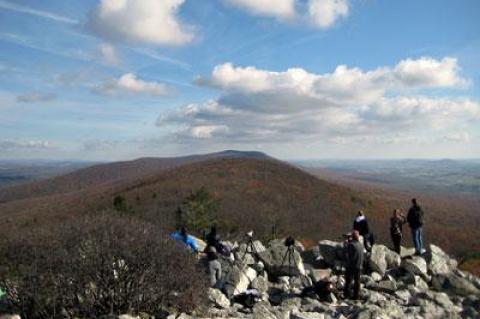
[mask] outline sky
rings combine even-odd
[[[109,161],[151,156],[175,156],[232,149],[262,151],[282,159],[363,158],[480,158],[480,0],[409,0],[397,1],[375,0],[14,0],[0,0],[0,159],[27,158],[96,160]]]

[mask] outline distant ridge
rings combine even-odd
[[[275,160],[263,152],[253,151],[226,150],[219,152],[178,157],[166,157],[162,158],[152,157],[139,158],[134,160],[98,164],[56,177],[15,186],[7,187],[0,189],[0,203],[5,203],[10,201],[73,192],[100,185],[125,180],[135,179],[154,174],[165,170],[179,167],[185,165],[213,159],[229,158],[234,159],[242,159]]]

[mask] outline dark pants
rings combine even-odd
[[[348,269],[347,267],[346,274],[346,280],[345,284],[344,291],[345,298],[350,298],[351,296],[351,287],[352,281],[354,282],[353,287],[353,299],[357,299],[359,298],[360,286],[360,281],[361,269]]]
[[[399,254],[401,253],[401,248],[402,234],[391,234],[392,241],[394,246],[394,251]]]

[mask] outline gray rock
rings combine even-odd
[[[419,256],[413,256],[412,258],[406,259],[403,260],[401,266],[408,272],[413,275],[418,275],[426,277],[427,275],[427,264],[424,258],[423,258]]]
[[[326,264],[332,266],[338,263],[339,260],[343,260],[344,258],[344,253],[343,246],[341,243],[328,240],[323,240],[321,241],[320,241],[318,246],[320,255],[322,257]]]
[[[254,289],[255,289],[261,294],[263,294],[267,292],[269,287],[268,284],[268,280],[266,277],[262,276],[259,276],[253,280],[251,284],[251,288]]]
[[[428,262],[428,268],[433,275],[444,275],[449,273],[456,269],[458,264],[457,261],[451,258],[440,248],[432,244],[428,248],[426,257]]]
[[[254,306],[252,319],[278,319],[273,310],[271,306],[266,302],[259,302]]]
[[[290,315],[290,319],[325,319],[325,315],[317,312],[292,312]]]
[[[445,291],[449,293],[458,295],[463,296],[475,295],[480,296],[480,290],[476,288],[474,284],[472,284],[469,280],[458,275],[453,273],[451,273],[447,275],[438,275],[433,277],[432,283],[435,289],[441,291]]]
[[[309,275],[313,282],[318,282],[329,278],[331,274],[332,270],[330,269],[312,269],[311,271],[310,269]]]
[[[384,280],[377,283],[377,288],[380,290],[391,294],[397,291],[397,285],[395,281],[391,280]]]
[[[276,277],[285,275],[290,276],[305,275],[305,268],[300,253],[293,249],[287,253],[287,247],[283,245],[272,245],[265,251],[258,253],[259,257],[265,266],[265,269],[268,271],[269,275]]]
[[[400,256],[385,246],[381,245],[373,245],[369,261],[369,265],[372,270],[379,273],[380,275],[384,275],[387,269],[397,268],[400,266],[401,260]]]
[[[409,291],[405,289],[401,289],[403,290],[397,290],[394,294],[394,295],[405,303],[408,303],[411,297],[411,295]]]
[[[230,298],[243,292],[248,288],[250,284],[256,277],[256,271],[249,267],[241,266],[235,265],[237,266],[233,266],[229,273],[226,276],[224,285],[224,289],[226,292],[228,297]]]
[[[230,302],[229,300],[220,290],[212,288],[209,288],[208,293],[208,297],[211,302],[216,306],[223,309],[230,307]]]

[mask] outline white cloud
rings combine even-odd
[[[308,4],[308,13],[312,23],[320,28],[325,29],[330,27],[335,24],[338,19],[347,17],[349,13],[349,4],[348,0],[310,0]]]
[[[197,83],[201,85],[207,85],[225,90],[231,93],[262,93],[267,94],[272,92],[276,95],[283,92],[292,95],[300,95],[305,98],[321,99],[325,101],[337,101],[368,104],[382,96],[386,90],[402,90],[406,88],[410,89],[455,87],[469,81],[460,77],[456,59],[447,57],[441,60],[425,57],[415,60],[409,59],[401,61],[393,68],[387,67],[381,67],[368,71],[364,71],[359,68],[350,68],[344,65],[338,66],[333,73],[317,74],[310,73],[300,68],[294,68],[281,72],[275,72],[258,69],[254,67],[236,67],[230,63],[223,64],[215,67],[210,77],[197,79]]]
[[[313,26],[322,29],[327,29],[333,26],[339,19],[348,17],[350,10],[350,4],[349,0],[310,0],[306,1],[296,0],[224,0],[225,2],[237,7],[257,16],[273,17],[285,21],[307,22]]]
[[[54,148],[54,146],[50,141],[40,140],[19,140],[15,141],[5,140],[4,141],[0,141],[0,150],[6,151],[23,150],[21,149],[44,150]]]
[[[222,94],[218,99],[189,105],[159,117],[157,126],[171,126],[175,132],[174,136],[178,141],[189,142],[207,140],[213,143],[284,143],[298,139],[332,141],[366,141],[370,143],[394,144],[433,141],[433,138],[419,138],[418,134],[443,136],[442,131],[477,125],[480,121],[480,104],[472,99],[459,97],[452,98],[444,97],[440,98],[417,94],[419,89],[425,90],[448,87],[453,88],[466,81],[458,73],[457,61],[447,58],[440,60],[423,58],[416,60],[404,60],[393,67],[380,67],[367,71],[340,65],[331,73],[315,74],[299,68],[294,68],[279,72],[258,69],[254,67],[237,67],[230,63],[216,66],[209,77],[197,79],[197,84],[221,89]],[[429,61],[442,70],[451,69],[450,76],[453,80],[445,81],[445,71],[431,74],[431,69],[421,67],[409,74],[423,81],[415,81],[398,75],[403,73],[404,61],[415,64]]]
[[[38,17],[51,20],[57,22],[71,24],[78,24],[78,21],[61,15],[50,12],[38,10],[25,6],[17,4],[2,0],[0,0],[0,8],[17,12],[27,14]]]
[[[133,73],[128,73],[121,76],[120,78],[109,81],[98,86],[92,90],[97,94],[109,96],[130,95],[139,95],[162,96],[166,96],[171,94],[171,90],[169,86],[159,82],[150,82],[139,79]]]
[[[295,0],[223,0],[226,2],[242,9],[246,10],[251,13],[255,15],[273,17],[281,19],[290,19],[294,18],[296,14],[295,7]]]
[[[56,99],[56,96],[53,94],[32,93],[25,93],[27,94],[18,95],[16,98],[18,102],[27,103],[47,102],[52,101]]]
[[[470,142],[471,138],[471,135],[467,132],[453,132],[444,136],[444,138],[446,141],[458,143],[466,143]]]
[[[118,65],[122,62],[115,47],[110,44],[104,43],[99,46],[99,52],[100,54],[102,59],[107,63],[113,65]]]
[[[177,13],[185,0],[102,0],[100,3],[90,15],[88,25],[93,32],[108,41],[132,43],[140,43],[158,45],[180,45],[188,43],[192,41],[194,37],[189,27],[184,25],[178,20]]]
[[[439,61],[428,57],[423,57],[417,60],[407,59],[402,61],[395,67],[394,72],[396,78],[406,86],[445,87],[459,86],[466,85],[468,82],[458,76],[459,69],[456,58],[446,57]]]

